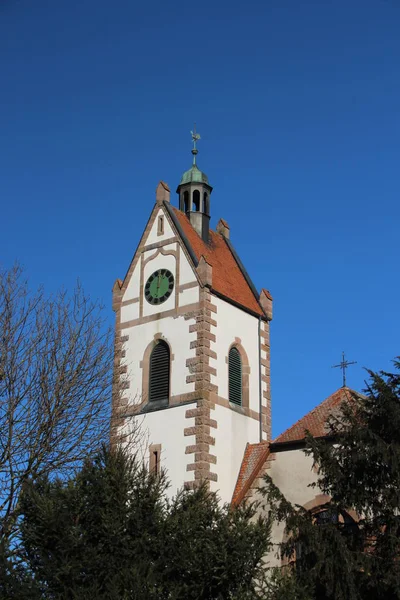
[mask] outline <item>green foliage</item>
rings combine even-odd
[[[9,547],[7,538],[4,535],[0,540],[0,598],[6,600],[39,600],[40,596],[39,591],[32,581],[29,573],[24,566],[17,561],[14,562],[10,557],[12,553]]]
[[[219,505],[216,497],[203,486],[193,492],[182,491],[171,501],[167,501],[165,493],[168,484],[164,476],[156,477],[149,473],[135,460],[120,451],[111,452],[104,448],[94,459],[88,459],[77,475],[66,482],[52,481],[45,477],[25,485],[21,499],[21,526],[24,572],[24,585],[19,597],[34,600],[32,589],[43,599],[87,600],[98,599],[149,600],[224,599],[249,600],[257,598],[255,582],[263,576],[262,559],[269,547],[269,522],[255,518],[255,507],[247,506],[234,510]],[[17,579],[12,573],[9,581],[17,583]]]
[[[313,600],[313,596],[309,585],[300,583],[293,575],[291,570],[276,567],[269,570],[265,583],[264,589],[260,596],[263,600]]]
[[[286,523],[288,539],[281,547],[282,554],[293,566],[288,568],[295,590],[293,598],[305,597],[331,600],[400,599],[400,376],[398,372],[400,364],[396,361],[396,373],[370,373],[370,382],[364,396],[353,395],[348,403],[343,404],[340,414],[330,417],[329,426],[334,443],[308,435],[306,453],[311,455],[319,469],[318,488],[331,497],[327,512],[336,518],[316,526],[314,516],[298,506],[292,506],[281,494],[270,479],[266,478],[265,494],[271,507],[271,517]],[[356,524],[347,517],[348,510],[357,512]]]
[[[132,460],[127,459],[122,452],[111,453],[105,449],[92,460],[88,460],[77,476],[66,483],[43,478],[26,486],[21,500],[22,524],[21,528],[25,552],[24,559],[29,566],[44,598],[123,598],[125,582],[152,581],[153,560],[146,561],[136,561],[131,557],[144,556],[144,547],[148,557],[158,552],[157,532],[164,513],[163,493],[166,487],[165,479],[150,476]]]
[[[163,597],[176,599],[197,598],[238,598],[255,598],[255,580],[263,575],[261,560],[269,546],[270,525],[262,518],[250,523],[255,511],[251,505],[232,510],[227,506],[221,508],[215,495],[209,492],[204,486],[192,493],[181,492],[171,506],[164,537],[167,542],[166,554],[173,554],[173,560],[168,562],[166,584]],[[173,589],[170,582],[174,582]]]

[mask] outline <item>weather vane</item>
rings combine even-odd
[[[349,365],[357,364],[357,361],[346,361],[344,352],[342,352],[342,359],[341,363],[336,365],[332,366],[332,368],[340,368],[342,369],[343,381],[343,386],[341,387],[346,387],[346,369],[347,369]]]
[[[193,142],[193,148],[191,152],[192,152],[194,158],[193,159],[193,163],[195,166],[196,162],[196,156],[198,152],[196,145],[197,141],[199,141],[201,139],[199,134],[196,131],[196,123],[194,123],[194,126],[193,131],[190,131]]]

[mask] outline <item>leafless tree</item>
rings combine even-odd
[[[48,298],[43,291],[31,292],[20,267],[16,267],[0,272],[0,535],[12,539],[17,530],[18,501],[23,484],[28,478],[46,474],[64,476],[77,467],[85,456],[98,448],[99,444],[109,439],[111,396],[113,384],[113,335],[106,326],[101,307],[86,296],[79,284],[72,295],[63,292]],[[119,392],[114,384],[114,394]]]

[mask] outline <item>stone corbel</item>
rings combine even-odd
[[[221,218],[218,223],[216,227],[217,234],[218,233],[229,240],[230,237],[230,228],[228,224],[225,220]]]
[[[212,287],[212,267],[206,260],[203,255],[200,258],[197,268],[197,272],[201,282],[203,286],[210,288]]]
[[[114,284],[112,290],[112,308],[115,312],[118,309],[122,299],[122,281],[119,279],[117,279]]]
[[[259,298],[259,302],[264,312],[268,319],[268,320],[272,320],[273,310],[273,300],[271,295],[269,291],[263,288],[261,291],[260,297]]]
[[[160,205],[165,201],[166,202],[170,202],[170,189],[167,183],[160,181],[156,189],[156,202],[159,206]]]

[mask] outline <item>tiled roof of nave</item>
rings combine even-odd
[[[341,404],[345,401],[351,401],[354,397],[360,394],[346,387],[342,387],[335,392],[323,401],[316,407],[277,437],[272,443],[292,442],[304,440],[306,431],[309,431],[315,437],[322,437],[327,435],[327,428],[326,426],[329,416],[333,414],[339,409]]]

